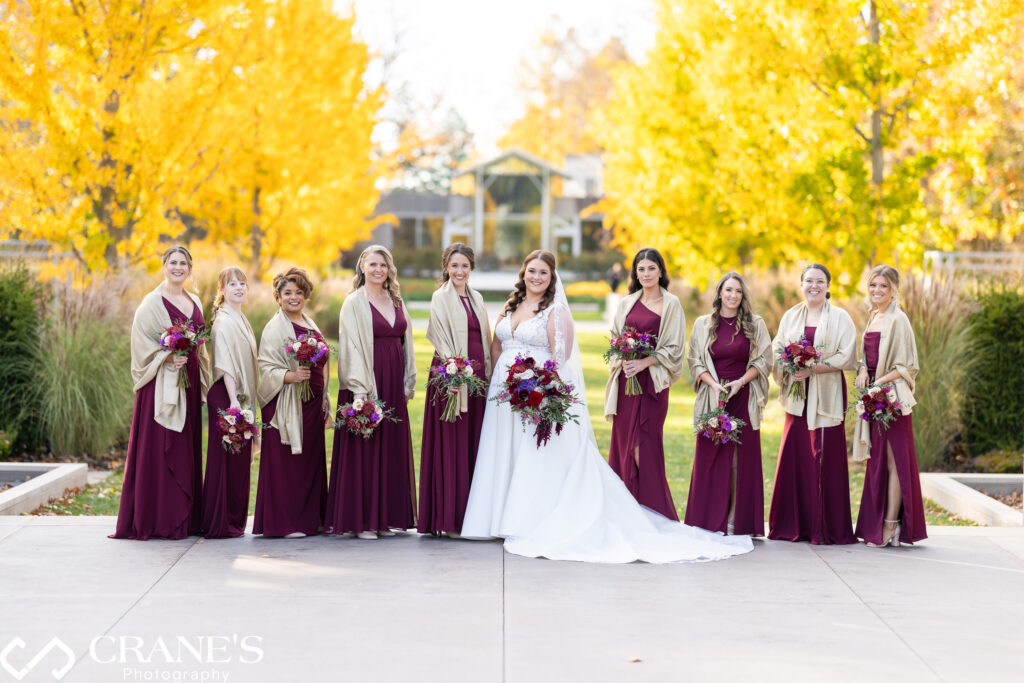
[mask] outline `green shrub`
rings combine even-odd
[[[966,377],[965,427],[964,436],[969,453],[976,456],[995,450],[1024,450],[1024,365],[1021,360],[1024,349],[1024,290],[1001,284],[988,285],[978,295],[979,309],[971,315],[972,337],[978,349],[976,369]]]
[[[920,368],[916,381],[916,405],[913,409],[914,441],[919,466],[923,471],[941,468],[951,441],[961,432],[964,383],[974,371],[975,354],[970,317],[977,304],[963,296],[953,281],[932,281],[926,284],[922,277],[908,277],[901,288],[902,305],[909,318],[915,334]]]
[[[39,418],[39,395],[36,384],[42,359],[38,353],[38,337],[43,326],[42,309],[43,288],[23,262],[0,267],[0,428],[11,442],[5,454],[0,454],[0,459],[25,451],[34,452],[42,439],[42,430]]]
[[[84,454],[101,455],[116,441],[126,437],[130,423],[134,394],[130,366],[130,311],[123,308],[128,281],[114,279],[96,283],[81,291],[65,286],[56,286],[49,306],[43,346],[46,362],[35,379],[41,395],[40,413],[46,439],[55,454],[78,456]]]

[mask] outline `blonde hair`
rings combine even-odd
[[[183,255],[187,263],[189,270],[189,275],[192,281],[192,290],[198,292],[193,265],[193,260],[190,252],[184,245],[173,245],[164,251],[161,257],[162,265],[166,265],[168,260],[173,254],[178,253]]]
[[[383,284],[383,288],[397,308],[401,306],[400,287],[397,277],[397,272],[392,255],[388,249],[381,245],[372,245],[363,250],[358,259],[353,280],[353,291],[365,286],[366,279],[362,269],[363,264],[370,255],[377,254],[383,257],[388,267],[388,274]]]
[[[233,279],[247,284],[247,278],[243,270],[237,266],[228,266],[221,270],[218,276],[218,290],[213,305],[213,312],[211,316],[211,322],[215,318],[218,311],[224,306],[225,300],[224,289],[229,282]]]
[[[883,277],[890,286],[892,294],[892,301],[899,304],[900,280],[899,271],[893,267],[886,264],[878,264],[870,270],[868,280],[868,286],[878,276]],[[873,312],[875,307],[868,296],[869,306]]]

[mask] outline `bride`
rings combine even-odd
[[[581,363],[572,318],[555,267],[555,256],[539,249],[527,257],[495,331],[491,357],[496,359],[488,396],[496,396],[517,354],[533,357],[539,364],[554,358],[563,380],[572,383],[582,403],[574,407],[580,424],[568,423],[540,449],[531,429],[526,430],[507,404],[488,403],[483,421],[476,463],[461,536],[475,539],[504,538],[507,551],[529,557],[609,563],[700,561],[723,559],[752,550],[749,536],[725,536],[677,523],[639,505],[604,460],[597,447],[587,411]]]

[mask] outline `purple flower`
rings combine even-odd
[[[353,409],[349,408],[347,412],[347,416],[351,417],[356,415],[356,413]]]

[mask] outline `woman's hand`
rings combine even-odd
[[[322,408],[325,418],[325,429],[329,429],[333,427],[334,421],[333,416],[331,413],[331,405],[330,400],[325,390],[323,399]]]
[[[743,378],[735,380],[729,382],[722,387],[723,391],[727,392],[727,400],[731,399],[741,390],[744,385]]]
[[[240,409],[240,403],[238,399],[236,394],[231,400],[229,407],[229,409]]]
[[[367,397],[367,393],[357,393],[359,394],[355,394],[354,393],[353,400],[360,400],[365,401]]]
[[[804,369],[792,374],[790,378],[794,381],[802,381],[809,378],[811,374],[811,369],[807,368],[809,369]]]
[[[311,376],[311,371],[309,366],[301,366],[295,371],[290,371],[286,372],[284,381],[287,383],[297,383],[309,380]]]
[[[169,354],[167,360],[165,361],[173,366],[175,370],[179,370],[187,364],[188,358],[187,356],[181,356],[173,354]]]
[[[865,367],[861,367],[859,371],[855,380],[855,386],[859,388],[863,389],[867,387],[869,378],[867,370]]]
[[[622,365],[623,371],[626,377],[632,377],[654,365],[658,361],[652,356],[648,356],[641,359],[624,361]]]

